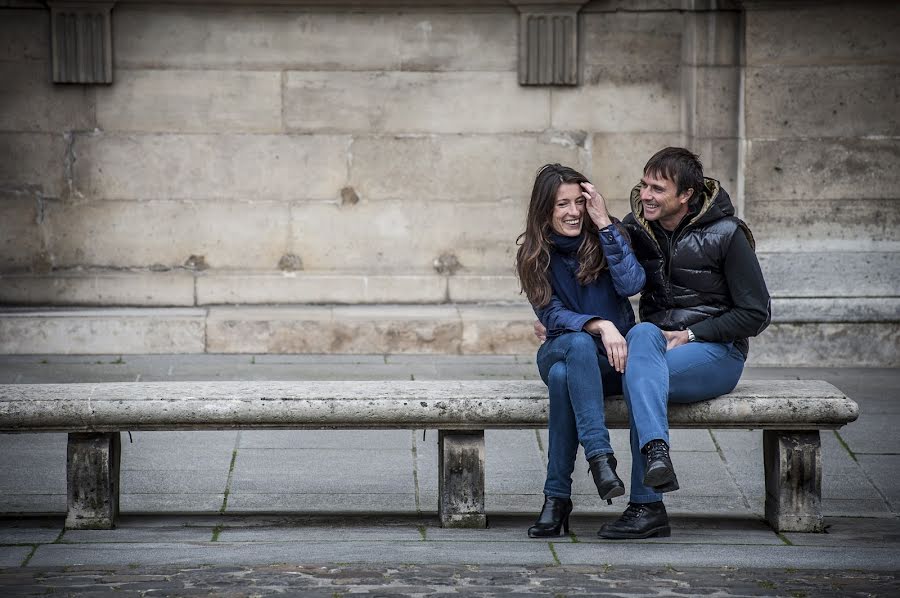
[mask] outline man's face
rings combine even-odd
[[[658,221],[667,230],[674,230],[688,211],[688,201],[693,194],[693,189],[689,188],[681,194],[677,194],[675,182],[666,178],[659,178],[646,172],[641,180],[641,188],[640,197],[643,207],[643,215],[649,221]]]
[[[581,193],[582,189],[579,185],[572,183],[564,183],[559,186],[551,218],[551,227],[557,233],[564,236],[573,237],[577,236],[581,233],[585,212],[585,198]]]

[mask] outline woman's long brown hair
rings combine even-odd
[[[534,183],[526,219],[526,229],[517,239],[516,271],[521,285],[521,292],[525,293],[530,303],[537,307],[543,307],[550,301],[552,290],[549,280],[551,220],[559,185],[570,183],[578,185],[583,182],[589,182],[585,176],[571,168],[557,164],[547,164],[539,169]],[[576,275],[577,280],[582,286],[595,281],[607,265],[599,240],[597,227],[585,210],[583,218],[583,241],[577,253],[579,265]]]

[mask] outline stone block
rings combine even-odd
[[[805,366],[828,367],[900,367],[900,327],[895,323],[773,323],[758,337],[751,340],[748,364],[754,366],[775,366],[782,367]]]
[[[879,199],[897,198],[897,189],[900,185],[900,171],[894,167],[900,159],[900,139],[869,138],[845,139],[749,140],[746,145],[745,172],[745,200],[747,205],[758,199],[811,200],[814,206],[824,200],[856,198]]]
[[[385,72],[309,72],[291,71],[286,74],[284,90],[284,125],[290,130],[302,132],[381,133],[493,133],[542,131],[548,128],[549,90],[519,87],[514,72],[463,72],[441,73]]]
[[[629,12],[591,12],[583,11],[581,15],[583,64],[587,66],[602,65],[625,65],[648,64],[677,66],[681,64],[684,25],[690,20],[686,15],[677,13]]]
[[[598,65],[584,67],[583,84],[576,88],[557,88],[553,90],[551,105],[551,127],[564,130],[588,130],[598,132],[651,132],[656,133],[681,131],[681,73],[679,69],[666,65]]]
[[[121,131],[174,132],[180,133],[199,132],[277,132],[281,130],[281,72],[240,71],[164,70],[130,70],[118,69],[115,85],[98,88],[96,113],[99,127],[108,132]]]
[[[682,57],[685,64],[703,66],[729,66],[741,64],[742,28],[741,13],[737,11],[712,10],[701,12],[692,12],[684,16],[684,36]],[[667,14],[662,17],[665,21],[668,28],[671,16]]]
[[[802,298],[777,298],[773,300],[772,321],[778,323],[881,323],[887,326],[897,326],[900,312],[900,297],[806,297]]]
[[[15,61],[22,60],[45,61],[49,60],[50,23],[45,9],[24,9],[4,8],[3,13],[4,18],[0,20],[0,61]],[[41,70],[47,64],[35,65],[36,70]]]
[[[509,302],[514,303],[526,301],[525,296],[519,293],[519,281],[513,273],[508,275],[457,275],[447,278],[449,300],[456,303]]]
[[[584,134],[552,131],[539,135],[449,135],[445,136],[361,137],[354,139],[351,149],[353,158],[350,173],[351,184],[363,200],[397,199],[433,202],[437,200],[473,202],[484,201],[513,200],[518,203],[527,204],[537,169],[543,164],[558,162],[580,170],[589,166]]]
[[[765,516],[768,522],[776,532],[823,532],[823,521],[821,507],[822,481],[822,461],[819,431],[785,431],[763,430],[763,437],[766,489]]]
[[[121,453],[120,432],[111,433],[70,433],[68,437],[67,460],[67,515],[65,523],[65,529],[115,529],[119,510],[119,469]]]
[[[237,199],[253,201],[300,199],[336,200],[347,179],[347,148],[349,141],[347,137],[294,135],[122,135],[97,133],[78,136],[75,143],[74,183],[79,193],[90,198],[135,199]]]
[[[777,297],[889,297],[898,295],[898,272],[900,268],[900,252],[793,252],[758,252],[758,257],[770,294]]]
[[[51,249],[58,266],[145,267],[158,263],[170,267],[181,267],[192,255],[203,256],[207,266],[218,268],[257,268],[274,267],[284,253],[289,227],[289,206],[279,202],[190,201],[148,201],[102,201],[86,203],[54,205],[46,214],[52,242]]]
[[[777,66],[747,69],[745,80],[746,96],[746,131],[749,138],[776,138],[895,136],[900,135],[900,112],[895,108],[900,102],[900,65],[863,65],[855,64],[851,66]]]
[[[629,199],[631,190],[641,179],[644,166],[651,156],[661,149],[670,146],[684,146],[684,140],[682,133],[599,133],[593,135],[592,149],[593,165],[593,181],[605,198],[613,202],[609,207],[613,215],[621,220],[630,210]]]
[[[52,354],[195,353],[204,352],[204,311],[184,309],[149,309],[145,310],[107,309],[109,310],[9,311],[0,313],[0,354]]]
[[[739,68],[728,66],[709,67],[699,66],[693,68],[693,89],[691,93],[692,104],[688,109],[693,123],[689,130],[695,137],[727,137],[732,138],[738,135],[738,124],[740,112],[740,84],[741,74]]]
[[[698,154],[703,165],[705,175],[717,179],[729,193],[738,211],[739,216],[743,217],[741,199],[738,195],[738,172],[740,140],[736,138],[702,138],[693,140],[688,148]]]
[[[28,269],[40,262],[44,262],[49,258],[42,256],[44,244],[40,223],[42,215],[42,202],[35,197],[8,195],[0,193],[0,272]],[[4,279],[4,284],[0,285],[0,296],[5,295],[7,283]]]
[[[329,304],[384,303],[435,303],[444,301],[446,297],[446,278],[438,275],[400,275],[371,276],[356,274],[291,272],[281,273],[229,271],[205,273],[197,278],[197,301],[199,305],[216,304],[277,304],[282,303]]]
[[[0,130],[62,132],[74,129],[89,129],[95,126],[92,94],[87,88],[80,86],[61,86],[51,83],[46,62],[30,61],[4,62],[0,61],[0,80],[4,81],[3,108],[0,112]]]
[[[518,15],[503,7],[486,7],[479,10],[435,12],[419,10],[383,17],[387,29],[393,28],[397,33],[400,56],[400,71],[515,71],[517,67],[516,56]],[[381,34],[367,28],[364,37]],[[339,64],[336,68],[346,68]]]
[[[759,197],[745,204],[744,218],[750,226],[757,241],[757,250],[790,252],[802,246],[806,248],[821,246],[822,251],[833,251],[844,248],[854,251],[870,251],[882,246],[887,247],[900,241],[900,207],[896,199],[877,199],[857,198],[834,200],[817,200],[813,209],[808,201],[798,202],[786,200],[769,200]]]
[[[402,272],[411,274],[434,272],[434,260],[443,254],[453,254],[461,265],[461,273],[508,269],[514,261],[516,238],[524,229],[525,202],[466,203],[458,202],[382,201],[363,202],[351,207],[320,203],[294,204],[291,211],[291,230],[293,237],[289,251],[302,257],[305,265],[311,270],[367,271],[373,273]],[[341,231],[339,236],[322,237],[322,231]]]
[[[65,175],[66,171],[68,142],[65,136],[61,134],[33,133],[8,133],[0,132],[0,153],[4,158],[0,163],[0,188],[5,191],[22,192],[29,194],[39,194],[44,197],[59,197],[68,190]]]
[[[746,59],[748,65],[773,64],[790,65],[823,64],[857,64],[869,62],[888,62],[900,59],[900,14],[884,3],[866,2],[786,6],[770,10],[751,10],[746,12]]]
[[[368,307],[346,307],[247,308],[212,308],[207,322],[207,348],[209,352],[232,353],[262,352],[279,353],[458,353],[462,327],[456,309],[449,307],[378,306]]]
[[[534,312],[524,300],[520,306],[488,306],[470,307],[460,306],[459,310],[463,325],[461,352],[469,354],[491,353],[508,354],[516,354],[533,353],[537,348],[539,343],[533,332]]]
[[[463,528],[485,528],[487,523],[485,512],[485,442],[483,430],[462,432],[443,430],[438,430],[439,497],[438,512],[442,527]]]
[[[185,271],[158,272],[80,271],[71,271],[46,274],[13,274],[0,277],[0,302],[9,304],[54,306],[75,305],[108,306],[190,306],[194,304],[194,275]]]

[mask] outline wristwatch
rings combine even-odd
[[[688,328],[689,329],[686,329],[688,337],[688,342],[693,342],[697,339],[696,338],[693,332]]]

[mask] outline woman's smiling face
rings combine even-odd
[[[558,189],[551,218],[551,227],[557,233],[564,236],[575,237],[581,233],[585,214],[585,198],[582,194],[582,189],[580,185],[572,183],[562,183]]]

